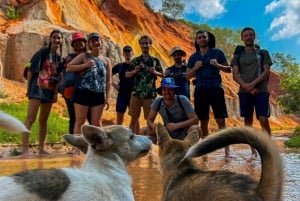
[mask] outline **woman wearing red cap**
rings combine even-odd
[[[66,67],[68,63],[78,55],[87,51],[87,49],[86,45],[87,41],[84,34],[80,32],[76,32],[72,34],[72,38],[71,45],[73,48],[73,53],[68,54],[68,56],[63,60],[61,73],[62,77],[60,91],[62,94],[67,106],[67,108],[69,115],[69,133],[72,134],[74,133],[75,117],[75,112],[74,105],[72,99],[73,94],[74,86],[66,86],[66,82],[65,82],[68,75],[66,74],[76,73],[77,75],[77,72],[72,72],[70,73],[66,72]],[[77,154],[80,152],[73,149],[70,153],[71,154]]]

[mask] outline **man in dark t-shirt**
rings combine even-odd
[[[170,55],[172,58],[173,56],[174,64],[166,69],[165,73],[165,77],[173,77],[175,81],[175,83],[178,87],[175,90],[175,94],[178,95],[185,95],[189,100],[190,98],[190,84],[189,80],[186,79],[186,72],[187,68],[185,64],[185,60],[186,52],[179,47],[180,46],[176,46],[171,50]]]
[[[129,78],[125,77],[125,74],[128,70],[130,66],[133,55],[133,50],[131,46],[127,45],[123,47],[123,54],[125,61],[116,65],[112,68],[112,73],[113,75],[118,74],[119,78],[119,83],[113,81],[113,85],[118,91],[117,101],[116,105],[117,119],[117,124],[122,125],[123,123],[124,117],[124,113],[125,113],[128,106],[129,106],[131,94],[132,93],[133,81],[133,77]],[[139,128],[139,123],[137,123],[137,127]]]

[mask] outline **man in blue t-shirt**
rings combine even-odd
[[[171,50],[170,55],[172,58],[173,56],[174,64],[166,69],[165,73],[165,77],[173,77],[175,81],[175,84],[179,87],[175,89],[175,94],[178,95],[185,95],[189,100],[190,98],[190,84],[189,80],[186,79],[186,72],[187,68],[185,62],[185,60],[186,52],[179,47],[180,46],[176,46]]]
[[[126,111],[127,107],[129,107],[130,99],[132,91],[133,83],[134,78],[132,77],[129,78],[125,77],[125,74],[128,70],[130,66],[132,58],[133,58],[133,50],[131,46],[127,45],[123,47],[123,56],[125,60],[125,61],[116,65],[112,68],[112,73],[113,75],[118,74],[119,80],[119,82],[113,81],[113,85],[118,91],[117,101],[116,106],[117,118],[116,123],[122,126],[124,118],[124,114]],[[136,129],[139,130],[139,122],[137,122]]]
[[[167,78],[163,78],[161,82],[161,86],[156,91],[161,95],[155,99],[151,105],[151,109],[147,118],[147,127],[142,128],[140,134],[147,135],[151,137],[154,143],[156,142],[156,125],[154,122],[157,115],[159,113],[171,137],[177,139],[183,139],[189,133],[196,130],[201,138],[202,135],[201,128],[198,126],[199,120],[190,102],[185,95],[175,95],[175,89],[179,87],[176,86],[173,78],[169,77]]]
[[[195,84],[194,101],[195,111],[199,119],[200,119],[203,136],[205,138],[208,134],[209,112],[211,105],[214,115],[215,119],[219,129],[222,129],[226,127],[225,120],[228,116],[226,106],[220,71],[230,73],[231,69],[223,52],[219,49],[215,48],[215,39],[214,35],[209,32],[205,31],[199,31],[196,33],[195,44],[196,52],[191,55],[188,62],[186,75],[188,80],[195,77]],[[225,155],[228,156],[229,154],[229,147],[226,147],[225,151]]]

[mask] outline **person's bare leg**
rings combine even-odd
[[[39,154],[42,155],[46,155],[50,154],[45,150],[44,144],[45,146],[45,141],[47,133],[47,123],[51,109],[52,105],[52,103],[45,103],[40,105],[39,125]]]
[[[74,134],[81,134],[81,127],[85,122],[87,118],[89,107],[87,106],[82,105],[78,104],[75,103],[74,105],[76,121],[75,119],[74,132]],[[72,154],[75,156],[79,156],[80,154],[80,150],[74,147],[73,147],[71,151],[67,153]],[[91,114],[90,117],[92,116]],[[91,119],[90,121],[92,121]]]
[[[259,116],[259,121],[262,128],[264,130],[271,136],[271,131],[269,123],[268,117],[264,116]]]
[[[140,125],[139,120],[137,120],[135,128],[135,132],[133,133],[140,133]]]
[[[98,126],[100,127],[104,126],[102,124],[102,119],[104,107],[105,106],[103,103],[102,105],[93,107],[91,108],[92,116],[92,125]]]
[[[123,124],[124,117],[124,113],[118,112],[117,113],[117,120],[116,124],[121,125]]]
[[[201,123],[201,127],[203,139],[204,138],[208,136],[208,126],[209,120],[208,119],[206,120],[202,120],[200,121]]]
[[[253,127],[253,117],[245,117],[244,120],[244,125],[246,126]],[[251,158],[256,158],[257,157],[257,153],[255,149],[252,147],[251,146],[251,151],[252,155]]]
[[[138,118],[134,118],[132,116],[130,122],[129,127],[132,131],[133,132],[137,134],[136,131],[136,127],[138,120]]]
[[[29,99],[28,102],[27,115],[24,123],[25,127],[29,130],[31,129],[33,123],[35,122],[37,114],[40,104],[40,100],[38,99]],[[22,136],[22,155],[25,156],[31,155],[31,153],[29,151],[29,138],[30,134],[28,133],[23,133]]]
[[[218,125],[219,130],[225,129],[226,127],[225,119],[223,118],[219,118],[217,119],[216,120],[216,121]],[[227,146],[225,148],[225,157],[230,157],[230,148],[231,147]]]
[[[78,104],[75,103],[74,105],[75,111],[75,115],[76,117],[74,129],[74,134],[81,134],[81,127],[85,122],[87,118],[88,106],[86,106]]]

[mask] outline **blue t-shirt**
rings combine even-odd
[[[124,97],[130,97],[131,95],[133,84],[134,77],[129,78],[125,77],[125,73],[127,72],[131,65],[124,62],[118,64],[112,68],[112,73],[113,75],[118,74],[119,76],[119,87],[118,96],[120,96],[120,95]]]
[[[226,58],[224,54],[220,49],[216,48],[213,48],[208,50],[206,54],[204,54],[199,51],[196,52],[190,56],[187,67],[191,69],[192,69],[197,61],[201,61],[203,62],[203,66],[198,69],[195,76],[196,76],[196,87],[208,87],[221,86],[221,82],[222,82],[219,68],[213,67],[215,66],[210,65],[210,59],[216,59],[218,63],[222,64],[226,62],[227,62]]]

